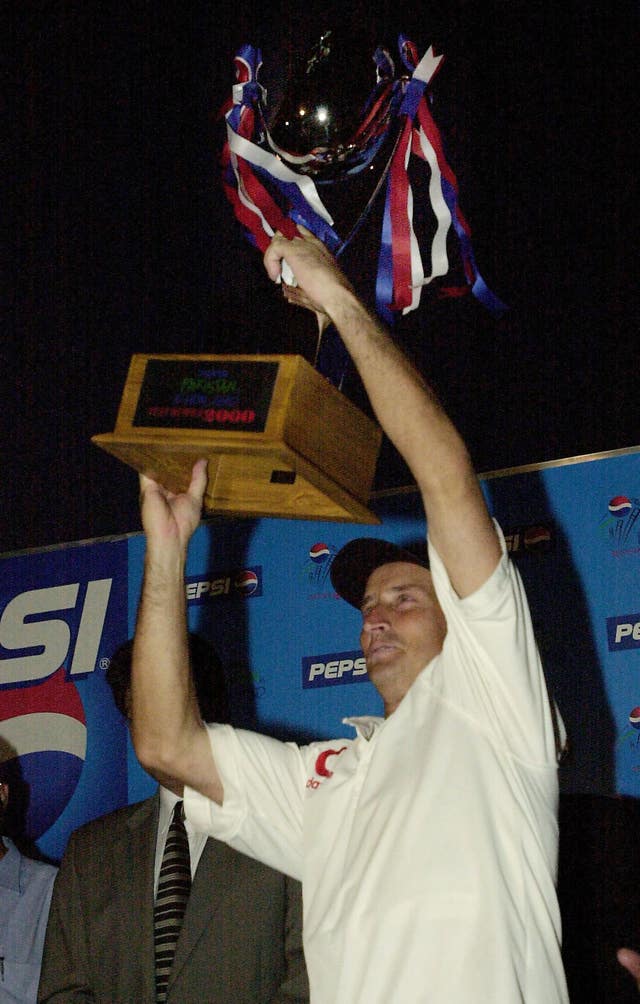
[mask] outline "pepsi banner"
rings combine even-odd
[[[489,475],[480,479],[491,511],[503,528],[509,550],[524,579],[550,687],[561,710],[570,739],[569,753],[560,770],[563,791],[640,795],[640,449]],[[0,559],[0,759],[13,756],[28,790],[27,831],[43,853],[57,860],[71,831],[82,822],[154,791],[154,784],[137,763],[125,724],[115,709],[104,673],[114,649],[133,633],[142,575],[144,540],[140,533],[129,537],[8,556]],[[225,666],[235,723],[301,741],[350,735],[341,719],[352,714],[380,714],[380,700],[368,679],[359,643],[359,614],[335,595],[329,577],[331,562],[342,545],[355,536],[382,536],[403,544],[424,534],[425,527],[418,493],[407,489],[373,500],[383,526],[273,519],[215,520],[201,524],[190,546],[185,585],[189,627],[211,639]]]
[[[1,561],[0,596],[0,744],[1,760],[15,759],[9,798],[24,800],[24,833],[48,858],[59,859],[71,831],[83,822],[125,803],[128,799],[126,761],[127,729],[110,696],[104,673],[110,653],[127,637],[127,541],[98,542],[6,557]]]

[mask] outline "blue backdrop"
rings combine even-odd
[[[549,681],[565,719],[570,738],[570,753],[560,772],[563,791],[640,794],[640,449],[484,476],[482,482],[489,506],[505,531],[511,553],[525,581]],[[149,794],[155,785],[137,764],[124,723],[115,709],[103,674],[112,651],[133,633],[142,572],[144,538],[138,534],[5,556],[0,561],[0,759],[14,758],[29,795],[26,828],[44,854],[59,859],[71,831],[83,821]],[[340,722],[347,714],[380,712],[380,702],[366,675],[358,643],[359,615],[334,595],[328,575],[333,554],[353,536],[372,535],[405,542],[425,532],[419,496],[411,489],[376,498],[373,505],[382,521],[381,527],[293,520],[212,520],[201,524],[190,547],[186,585],[190,628],[211,637],[226,666],[236,723],[299,739],[348,734]]]

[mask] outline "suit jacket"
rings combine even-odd
[[[113,1004],[155,1004],[153,917],[155,851],[159,804],[159,796],[128,806],[81,827],[71,837],[55,883],[45,943],[38,1002],[94,1001]],[[298,883],[209,837],[197,867],[170,978],[167,1001],[173,1004],[288,1004],[308,1001],[308,987],[301,942],[301,891]]]

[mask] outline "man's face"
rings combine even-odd
[[[446,622],[434,591],[430,571],[420,566],[405,562],[396,562],[379,566],[369,577],[362,603],[363,624],[360,637],[370,679],[379,690],[392,680],[400,684],[405,693],[423,668],[441,650],[446,632]]]

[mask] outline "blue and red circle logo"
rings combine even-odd
[[[309,556],[312,561],[317,564],[322,564],[331,556],[331,550],[328,545],[322,542],[318,542],[310,547]]]
[[[10,761],[25,796],[25,836],[30,840],[37,840],[56,822],[69,802],[76,789],[86,757],[87,731],[83,706],[75,684],[67,679],[63,667],[39,685],[3,689],[0,709],[0,758],[7,766]]]
[[[619,495],[611,499],[608,505],[609,512],[614,516],[618,518],[623,518],[627,516],[633,507],[631,500],[627,496]]]
[[[236,575],[234,579],[234,588],[243,596],[250,596],[255,593],[259,585],[259,579],[257,573],[250,569],[247,569]]]

